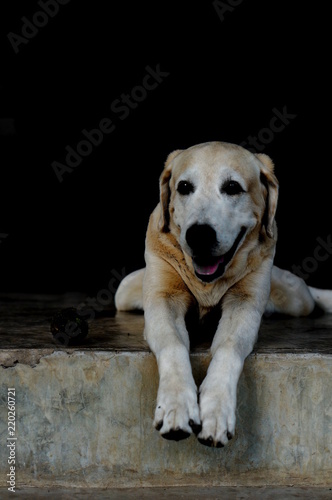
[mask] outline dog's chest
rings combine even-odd
[[[187,313],[185,318],[187,330],[189,334],[191,347],[193,347],[200,344],[211,343],[215,334],[217,328],[222,314],[222,308],[220,303],[214,307],[210,308],[201,307],[197,305],[190,308]]]

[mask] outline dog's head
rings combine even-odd
[[[160,230],[165,232],[170,231],[176,238],[186,258],[191,259],[196,276],[203,282],[212,282],[221,277],[253,230],[259,228],[260,238],[273,238],[275,226],[274,220],[278,195],[278,182],[273,172],[274,168],[271,159],[263,154],[253,154],[240,146],[219,142],[199,144],[186,150],[176,150],[168,156],[160,181],[161,214]]]

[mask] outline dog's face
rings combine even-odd
[[[222,276],[247,237],[258,226],[264,228],[269,238],[273,236],[273,224],[277,201],[278,184],[273,172],[273,162],[265,155],[255,155],[241,147],[225,143],[214,142],[198,145],[183,151],[176,151],[169,155],[160,181],[162,210],[161,231],[171,231],[176,238],[187,260],[191,261],[196,275],[202,282],[213,282]]]

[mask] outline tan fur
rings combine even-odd
[[[200,306],[209,308],[216,305],[229,288],[246,275],[258,267],[263,259],[273,255],[277,232],[274,217],[276,209],[276,195],[270,196],[273,200],[273,204],[269,209],[269,221],[267,230],[262,226],[267,199],[266,187],[262,183],[257,187],[257,179],[248,179],[249,187],[251,191],[253,204],[256,208],[257,225],[254,231],[249,234],[221,279],[211,284],[204,283],[196,278],[191,261],[187,259],[182,250],[178,241],[179,229],[174,225],[170,216],[167,212],[172,212],[172,198],[171,194],[174,190],[175,178],[171,176],[174,161],[182,151],[177,150],[168,156],[160,181],[161,191],[161,201],[151,216],[147,231],[146,250],[153,253],[169,263],[181,277],[187,287],[185,294],[189,291],[193,294]],[[273,162],[265,155],[258,155],[262,168],[262,174],[267,177],[271,187],[270,191],[277,190],[278,183],[273,173]],[[210,143],[211,155],[218,154],[219,149],[225,147],[237,152],[243,162],[247,152],[241,148],[232,145],[221,143]],[[181,154],[181,162],[177,175],[183,173],[190,163],[190,155],[183,159]],[[240,163],[234,163],[234,169],[238,168],[242,175],[250,176],[251,172],[246,170]],[[167,284],[168,291],[172,290],[172,281],[168,279]],[[165,227],[167,219],[169,219],[169,229]],[[267,237],[267,231],[271,233],[271,237]],[[159,286],[164,287],[165,285],[162,281]],[[258,245],[259,235],[262,239]]]

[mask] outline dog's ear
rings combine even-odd
[[[166,160],[163,171],[160,177],[160,197],[161,211],[161,215],[159,223],[159,229],[164,232],[168,232],[169,228],[169,214],[168,207],[170,199],[170,191],[169,182],[171,177],[173,164],[172,163],[176,156],[182,152],[182,150],[176,150],[169,154]]]
[[[267,188],[266,206],[264,218],[264,224],[266,228],[266,232],[269,237],[273,239],[273,225],[276,211],[277,207],[278,195],[278,181],[274,173],[274,166],[273,162],[270,157],[263,153],[259,153],[255,155],[260,160],[261,178],[261,182]]]

